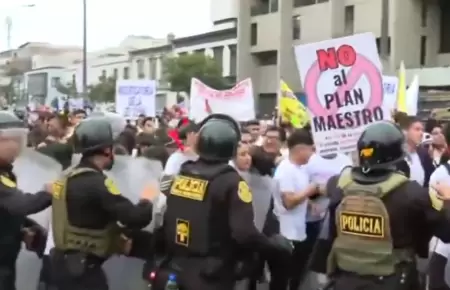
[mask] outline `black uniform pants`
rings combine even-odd
[[[233,270],[228,273],[220,273],[217,277],[209,278],[202,274],[202,269],[205,269],[205,263],[204,259],[196,259],[191,262],[185,260],[182,265],[182,271],[177,273],[176,274],[178,286],[179,290],[233,290],[236,283],[234,279],[234,274]],[[165,290],[165,288],[169,275],[174,273],[171,269],[165,268],[161,268],[156,271],[156,276],[152,284],[152,290]]]
[[[5,266],[0,267],[0,289],[3,290],[14,290],[16,289],[15,284],[16,280],[15,265],[11,266],[13,267],[3,267]]]

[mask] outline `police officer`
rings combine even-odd
[[[210,290],[233,289],[235,282],[235,270],[241,252],[268,251],[289,255],[292,247],[288,241],[279,235],[267,237],[255,228],[251,192],[248,185],[228,163],[236,152],[240,136],[238,124],[229,116],[214,113],[200,124],[196,149],[200,158],[196,161],[189,161],[183,164],[179,174],[175,176],[167,192],[167,209],[164,216],[164,225],[162,229],[166,254],[167,258],[156,272],[153,289],[164,289],[167,285],[178,284],[182,290]]]
[[[101,264],[113,254],[128,254],[130,250],[130,241],[123,236],[119,224],[129,228],[143,228],[150,222],[152,215],[152,204],[147,200],[143,200],[134,206],[129,200],[123,197],[113,181],[105,176],[102,171],[113,168],[114,158],[112,151],[113,137],[111,124],[108,116],[85,119],[76,128],[73,137],[75,151],[80,152],[82,156],[80,163],[54,184],[52,208],[53,217],[52,222],[55,247],[50,254],[53,281],[59,290],[94,289],[108,289],[107,282]]]
[[[23,238],[27,238],[29,249],[33,241],[28,238],[33,237],[33,232],[39,235],[43,234],[34,222],[26,218],[27,215],[39,212],[51,205],[51,186],[46,186],[46,189],[35,194],[30,194],[24,193],[17,188],[16,181],[16,177],[12,171],[13,167],[12,165],[26,144],[27,129],[24,128],[24,123],[14,115],[5,111],[1,111],[0,114],[0,242],[1,246],[0,259],[0,289],[11,290],[15,290],[15,265]]]
[[[327,271],[333,281],[335,290],[370,289],[418,289],[418,275],[415,263],[415,256],[427,245],[433,234],[445,242],[450,242],[450,221],[445,213],[442,200],[438,199],[435,192],[429,192],[414,181],[410,181],[396,168],[398,163],[404,161],[404,134],[395,124],[388,122],[381,122],[370,125],[362,134],[357,145],[360,167],[344,169],[340,176],[331,178],[326,188],[330,197],[330,217],[329,230],[332,246],[328,258]]]

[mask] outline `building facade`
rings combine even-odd
[[[237,1],[238,35],[238,66],[237,73],[238,79],[252,77],[257,99],[260,103],[275,103],[275,96],[278,89],[278,82],[281,77],[297,92],[301,91],[300,80],[292,47],[297,44],[308,43],[369,31],[375,34],[378,44],[381,36],[382,8],[382,1],[377,0],[253,0],[251,1]],[[383,59],[385,74],[393,74],[403,60],[407,69],[430,67],[442,67],[450,65],[450,35],[445,34],[450,26],[450,1],[406,0],[389,1],[388,18],[389,42],[389,53],[387,59]],[[430,71],[417,70],[413,72],[421,75],[430,73]],[[426,76],[420,78],[423,86],[422,79],[430,78]]]

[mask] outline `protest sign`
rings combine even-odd
[[[383,106],[387,109],[392,112],[396,109],[397,102],[398,82],[398,78],[394,76],[383,76],[383,91],[384,93]]]
[[[365,33],[356,35],[303,45],[296,46],[295,50],[297,65],[299,69],[302,83],[307,99],[308,109],[311,119],[311,126],[318,153],[324,155],[338,152],[345,153],[352,152],[356,147],[356,142],[364,128],[368,125],[378,121],[390,119],[390,112],[383,106],[383,82],[381,73],[382,69],[381,62],[378,55],[375,38],[372,33]]]
[[[250,78],[244,80],[236,84],[233,88],[226,90],[216,90],[208,86],[197,79],[193,78],[191,82],[190,103],[189,118],[196,121],[200,121],[207,117],[209,114],[216,113],[226,114],[232,117],[238,121],[247,121],[255,119],[254,102],[252,82]]]
[[[137,119],[139,115],[144,114],[142,115],[154,117],[156,115],[155,108],[156,86],[156,82],[153,80],[118,80],[116,86],[116,112],[124,117],[128,119]]]
[[[280,94],[278,103],[280,115],[283,122],[288,122],[295,128],[301,128],[305,126],[309,122],[309,118],[306,107],[298,100],[296,96],[286,83],[282,79],[280,82]]]

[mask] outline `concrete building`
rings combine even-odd
[[[381,36],[382,1],[376,0],[254,0],[250,1],[236,1],[237,7],[234,11],[238,20],[238,64],[237,75],[239,80],[250,76],[253,80],[255,94],[260,107],[273,107],[280,77],[284,80],[297,92],[301,91],[300,80],[296,66],[292,46],[303,43],[307,43],[369,31],[374,33],[377,38]],[[391,0],[389,6],[389,39],[390,45],[389,58],[383,62],[386,73],[393,73],[403,60],[407,69],[427,67],[442,67],[450,65],[450,36],[447,32],[450,26],[450,1],[404,0]],[[412,73],[420,73],[421,85],[428,86],[421,79],[431,79],[427,76],[433,70],[408,72],[408,78],[412,77]],[[450,85],[450,81],[446,80],[446,85]]]

